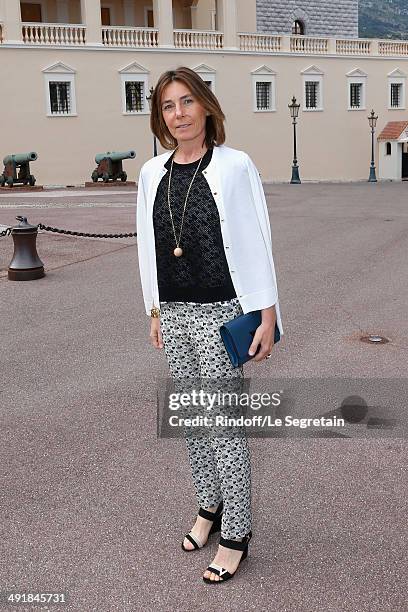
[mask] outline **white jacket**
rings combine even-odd
[[[244,313],[269,307],[275,305],[278,326],[282,335],[283,333],[278,297],[277,285],[272,252],[272,243],[269,219],[265,197],[258,171],[249,156],[244,152],[225,146],[214,146],[211,161],[202,172],[209,185],[218,209],[225,254],[235,291]],[[157,277],[155,243],[153,220],[153,207],[158,186],[167,171],[164,165],[174,151],[168,151],[147,161],[141,169],[138,182],[137,201],[137,240],[140,275],[146,313],[150,316],[151,307],[160,307]]]

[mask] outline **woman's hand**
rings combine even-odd
[[[274,343],[274,338],[276,319],[275,305],[262,310],[262,323],[257,329],[252,343],[249,349],[249,354],[253,356],[256,352],[259,345],[261,345],[261,348],[259,352],[252,360],[258,362],[268,358],[272,350]]]
[[[151,320],[150,341],[153,346],[158,349],[163,349],[163,341],[160,326],[160,318],[156,318],[152,317]]]

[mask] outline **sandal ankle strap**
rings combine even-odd
[[[248,544],[252,536],[252,532],[250,532],[242,539],[244,540],[240,541],[230,539],[226,539],[221,536],[220,539],[219,544],[227,548],[237,550],[244,551]]]
[[[216,511],[215,512],[211,512],[202,508],[199,508],[198,515],[205,519],[213,522],[221,513],[223,508],[223,502],[221,501]]]

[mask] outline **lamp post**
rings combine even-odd
[[[151,111],[151,101],[154,90],[154,89],[152,86],[150,89],[150,96],[146,96],[146,100],[148,101],[150,113]],[[157,144],[156,137],[154,134],[153,139],[153,150],[154,156],[157,156]]]
[[[301,182],[299,175],[299,170],[297,160],[297,152],[296,129],[296,121],[299,115],[300,104],[297,104],[295,96],[292,97],[292,103],[288,105],[293,122],[294,136],[294,155],[292,169],[292,177],[290,183],[293,184],[300,184]]]
[[[371,129],[371,159],[370,172],[368,182],[377,182],[375,165],[374,156],[374,134],[378,117],[375,114],[373,109],[368,117],[369,125]]]

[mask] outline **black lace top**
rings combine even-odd
[[[203,303],[228,300],[236,297],[224,251],[218,210],[207,181],[201,172],[210,162],[212,155],[212,147],[205,154],[191,189],[187,203],[180,243],[184,255],[176,257],[173,252],[176,246],[168,205],[167,194],[171,163],[174,153],[164,165],[168,170],[159,183],[153,209],[153,220],[155,236],[157,275],[160,301],[189,301]],[[171,181],[170,202],[176,234],[179,239],[180,226],[185,199],[190,182],[199,163],[198,161],[186,164],[174,163]]]

